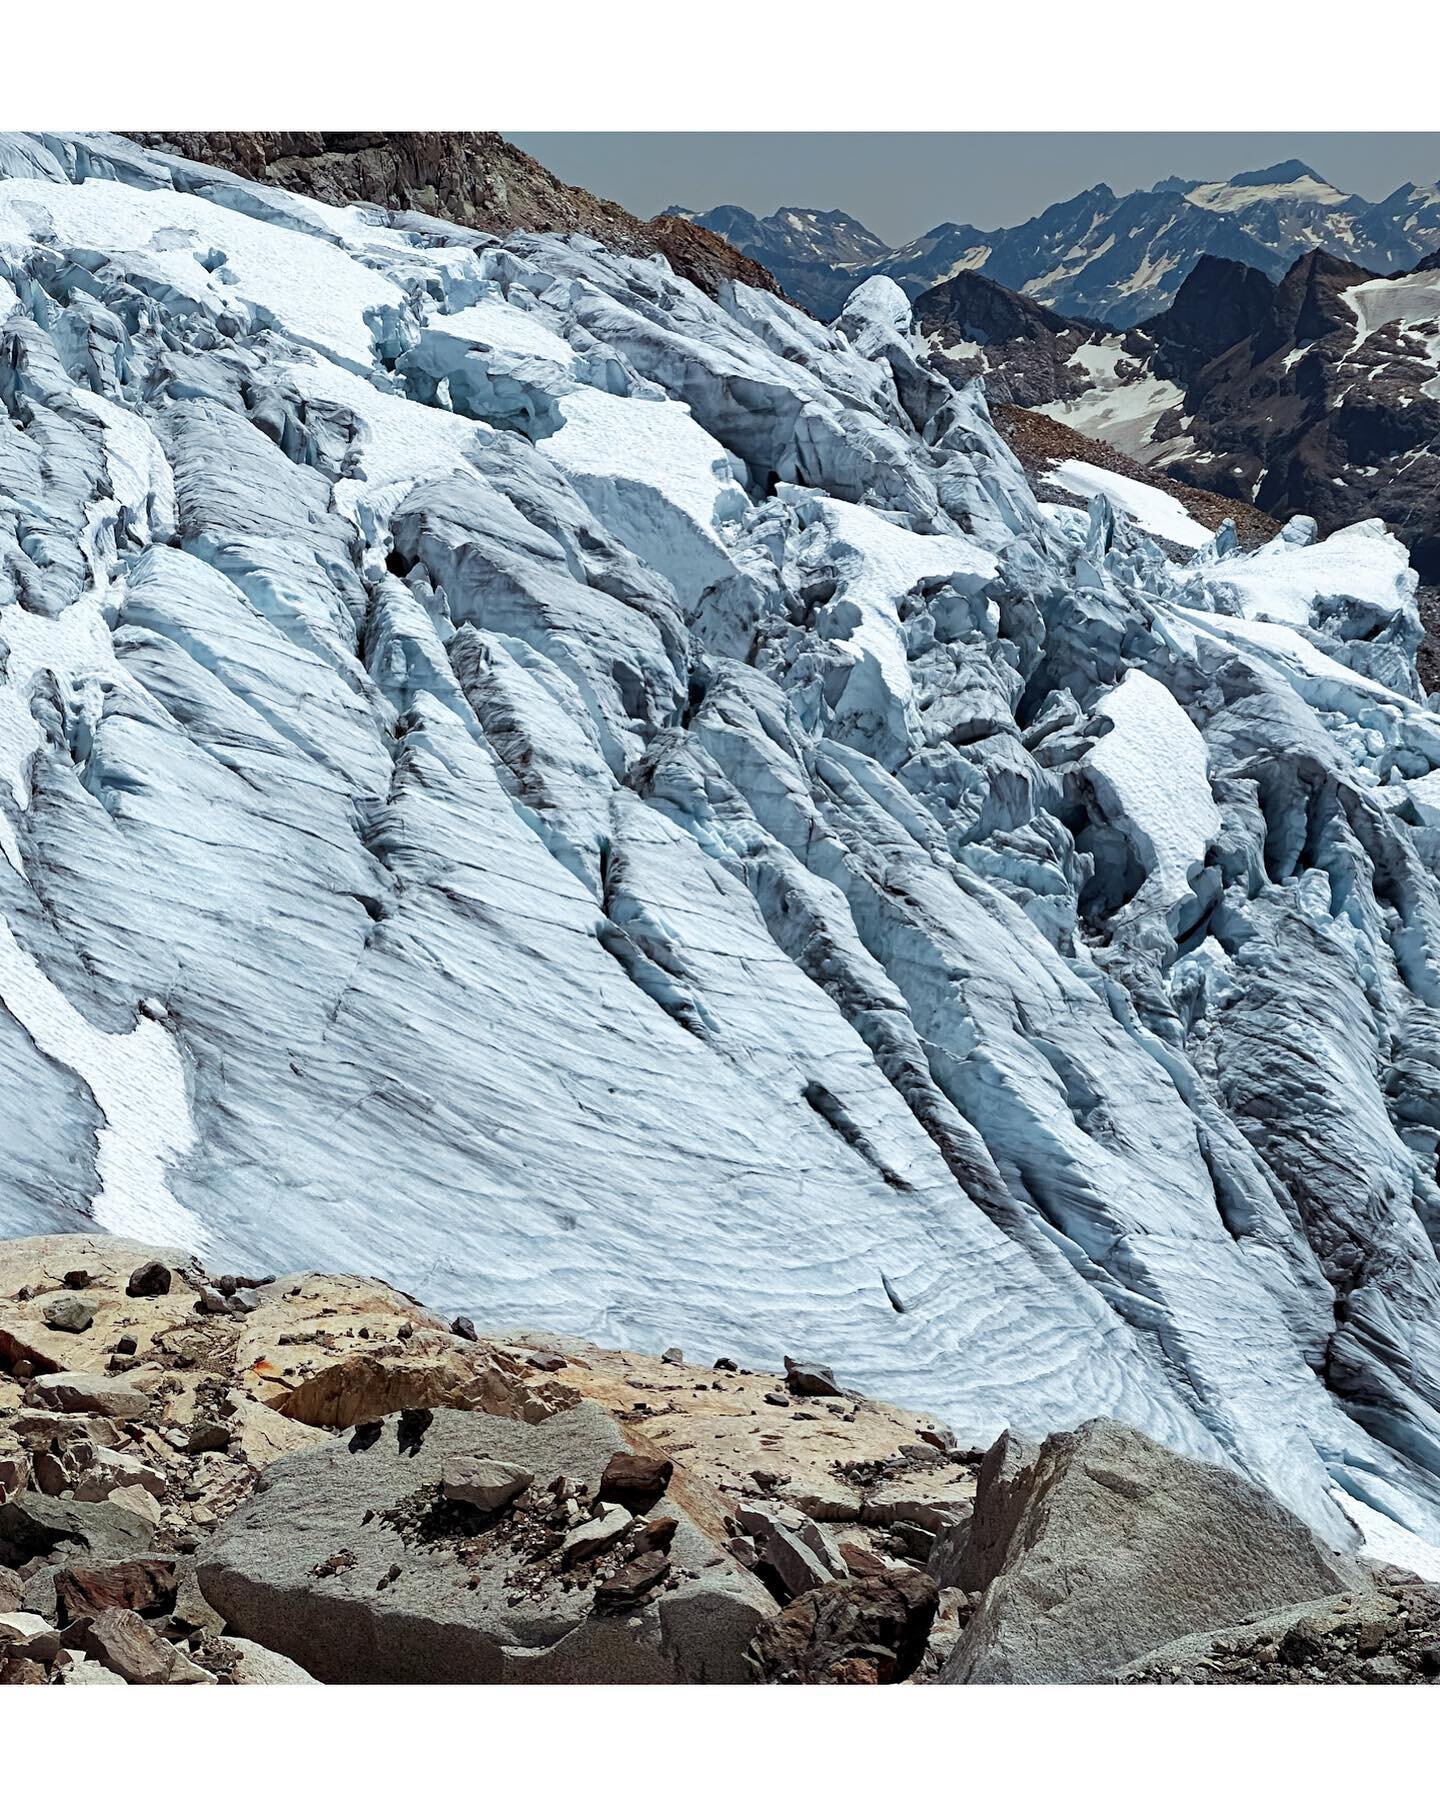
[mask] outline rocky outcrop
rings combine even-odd
[[[267,1470],[253,1499],[200,1551],[197,1576],[204,1596],[236,1631],[288,1656],[324,1682],[734,1682],[744,1679],[743,1651],[772,1603],[761,1585],[664,1500],[641,1518],[614,1504],[582,1551],[574,1545],[597,1523],[580,1519],[625,1437],[599,1405],[584,1403],[534,1424],[452,1411],[410,1413],[349,1431],[331,1447],[283,1459]],[[454,1459],[490,1459],[521,1467],[530,1480],[502,1502],[481,1504],[449,1482],[446,1467]],[[654,1556],[649,1588],[636,1587],[635,1568]],[[611,1585],[629,1576],[632,1601],[616,1603]],[[672,1524],[663,1546],[656,1546],[661,1518]]]
[[[1231,1471],[1176,1455],[1114,1421],[1094,1421],[1073,1432],[1049,1437],[1032,1460],[1020,1444],[1003,1439],[986,1459],[977,1491],[973,1575],[978,1581],[998,1565],[943,1676],[950,1683],[1085,1683],[1098,1681],[1164,1642],[1194,1630],[1366,1585],[1358,1566],[1324,1546],[1295,1516]]]
[[[713,231],[685,217],[666,215],[644,222],[617,204],[556,179],[544,166],[495,132],[133,132],[132,140],[338,206],[369,204],[395,213],[420,212],[501,237],[515,231],[580,232],[633,256],[664,255],[677,272],[712,294],[726,281],[739,280],[765,291],[780,292],[775,276]]]
[[[12,1340],[24,1341],[56,1292],[81,1279],[97,1315],[90,1331],[63,1339],[71,1368],[33,1375],[25,1359],[0,1365],[0,1450],[14,1453],[14,1490],[0,1507],[0,1675],[8,1681],[171,1683],[349,1681],[732,1681],[757,1675],[748,1650],[757,1624],[798,1591],[864,1574],[919,1574],[936,1526],[969,1507],[972,1456],[944,1448],[940,1424],[843,1391],[831,1369],[795,1363],[773,1372],[688,1366],[679,1349],[660,1360],[544,1337],[470,1339],[379,1281],[309,1273],[253,1283],[171,1254],[168,1285],[145,1270],[156,1250],[121,1238],[68,1236],[0,1243],[0,1302]]]
[[[1076,360],[1077,350],[1105,334],[1102,327],[1068,317],[973,270],[965,270],[922,294],[914,305],[915,326],[956,377],[984,376],[992,402],[1030,408],[1065,400],[1087,390],[1087,373]]]

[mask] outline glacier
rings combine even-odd
[[[1417,683],[1415,577],[1378,524],[1316,541],[1304,519],[1254,554],[1099,489],[1076,506],[1038,504],[974,385],[956,387],[927,362],[893,282],[866,281],[832,327],[734,283],[713,300],[668,270],[579,237],[488,237],[423,216],[330,207],[99,134],[0,137],[0,1228],[11,1235],[99,1228],[164,1239],[249,1270],[343,1265],[503,1328],[542,1325],[617,1344],[832,1361],[848,1384],[943,1415],[969,1441],[1111,1414],[1264,1483],[1335,1544],[1423,1562],[1440,1542],[1440,725]]]

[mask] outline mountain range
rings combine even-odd
[[[1292,160],[1216,182],[1169,177],[1147,190],[1120,195],[1099,184],[1014,226],[987,231],[965,223],[942,223],[907,244],[891,248],[846,213],[785,207],[762,219],[730,204],[699,213],[675,206],[669,213],[716,231],[772,272],[788,295],[825,320],[837,316],[851,287],[877,272],[891,276],[912,298],[964,271],[982,271],[997,283],[1066,313],[1124,328],[1162,310],[1203,255],[1239,261],[1278,280],[1298,256],[1315,248],[1383,274],[1408,268],[1440,247],[1440,186],[1406,183],[1378,202],[1341,191],[1300,161]]]

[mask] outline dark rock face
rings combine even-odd
[[[1238,261],[1205,255],[1186,278],[1169,309],[1147,323],[1144,330],[1156,343],[1154,366],[1157,374],[1183,385],[1208,362],[1244,338],[1266,327],[1273,317],[1275,286],[1261,271]]]
[[[1432,450],[1440,434],[1440,399],[1426,390],[1436,375],[1431,350],[1440,315],[1408,327],[1398,319],[1362,334],[1347,292],[1378,277],[1365,269],[1315,250],[1297,261],[1265,299],[1251,270],[1215,265],[1198,269],[1169,311],[1146,326],[1159,343],[1156,370],[1187,381],[1185,406],[1194,450],[1164,462],[1168,474],[1226,495],[1249,499],[1272,516],[1313,515],[1323,533],[1378,515],[1404,540],[1423,583],[1440,581],[1440,489]],[[1222,321],[1239,334],[1197,367],[1199,355],[1213,347]],[[1210,334],[1195,321],[1209,314]]]
[[[560,181],[540,164],[494,132],[134,132],[134,140],[339,206],[364,202],[398,212],[419,211],[500,236],[514,231],[581,232],[635,256],[664,253],[674,269],[713,295],[722,281],[732,279],[776,293],[781,289],[771,273],[709,230],[681,216],[642,221],[618,205]]]
[[[915,324],[939,351],[952,375],[964,374],[966,360],[973,361],[975,373],[987,375],[987,389],[993,402],[1035,407],[1071,397],[1085,390],[1087,375],[1068,366],[1079,347],[1103,335],[1101,327],[1064,316],[980,273],[967,270],[923,294],[915,304]]]

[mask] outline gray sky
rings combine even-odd
[[[1440,179],[1440,133],[747,133],[510,133],[512,140],[561,176],[648,217],[675,202],[701,210],[728,201],[763,215],[785,204],[847,211],[895,246],[948,219],[989,228],[1021,221],[1055,202],[1104,181],[1118,192],[1149,186],[1171,174],[1214,180],[1297,157],[1337,186],[1378,200],[1408,179],[1427,184]]]

